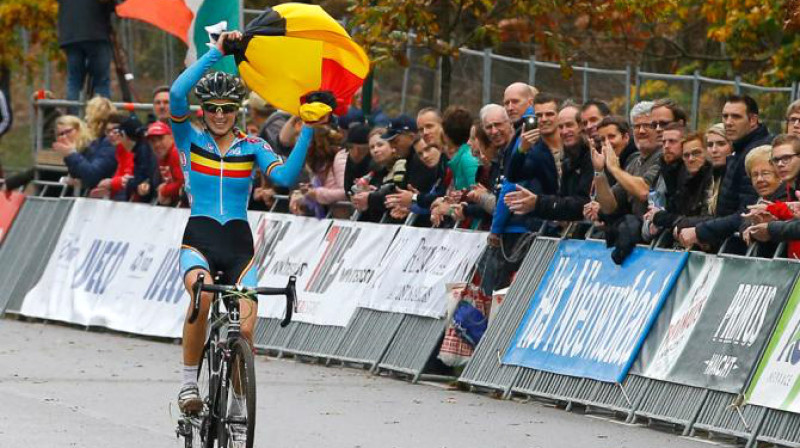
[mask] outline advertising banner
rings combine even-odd
[[[185,313],[189,302],[180,273],[178,261],[183,230],[189,215],[189,210],[88,199],[76,199],[53,253],[38,284],[27,294],[21,309],[21,315],[63,321],[83,325],[101,326],[121,331],[155,336],[180,337]]]
[[[248,216],[254,236],[255,256],[255,263],[258,268],[259,287],[284,287],[292,275],[298,276],[298,294],[302,287],[301,279],[308,275],[308,270],[323,242],[332,221],[291,215],[256,212],[250,212]],[[260,296],[258,308],[259,316],[269,318],[283,318],[285,309],[285,298],[280,296]]]
[[[796,284],[784,311],[770,340],[765,353],[761,359],[755,374],[746,394],[748,403],[796,413],[800,412],[800,306],[800,284]]]
[[[636,248],[620,267],[612,261],[610,252],[603,243],[591,241],[562,241],[531,302],[503,359],[504,363],[562,374],[612,382],[622,381],[681,270],[687,257],[686,253],[655,251]]]
[[[359,306],[384,311],[411,314],[439,318],[445,314],[446,306],[446,283],[466,281],[471,273],[486,244],[486,234],[482,232],[470,232],[453,230],[401,227],[378,267]]]
[[[298,308],[293,318],[298,321],[319,325],[346,326],[358,305],[358,301],[375,276],[375,271],[397,231],[397,226],[343,221],[322,220],[284,215],[263,215],[251,220],[256,230],[257,259],[260,275],[259,286],[283,287],[291,275],[297,275],[297,292]],[[259,315],[265,317],[282,318],[285,311],[285,299],[281,296],[262,296],[259,301]]]
[[[643,375],[653,379],[732,393],[741,393],[777,321],[800,266],[789,262],[733,258],[721,258],[693,254],[684,279],[688,288],[680,286],[670,298],[671,306],[666,307],[646,344],[648,349],[642,351],[641,363]]]
[[[0,194],[0,245],[8,232],[13,222],[25,199],[25,195],[18,192],[10,192],[8,195],[4,194]]]

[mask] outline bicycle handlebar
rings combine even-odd
[[[259,287],[255,288],[246,288],[234,285],[204,284],[204,274],[200,274],[192,288],[194,295],[194,305],[189,318],[189,324],[196,322],[200,309],[200,296],[201,292],[213,292],[225,294],[234,292],[238,293],[258,295],[284,295],[286,298],[286,308],[285,315],[280,324],[281,327],[285,327],[290,323],[297,304],[296,299],[296,276],[290,276],[286,287],[282,288]]]

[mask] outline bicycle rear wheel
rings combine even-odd
[[[224,406],[225,415],[221,420],[219,439],[219,447],[224,448],[252,448],[254,443],[254,435],[256,416],[256,387],[254,361],[252,349],[245,339],[236,339],[231,346],[227,372],[220,402]],[[241,435],[245,435],[245,440],[241,440]]]

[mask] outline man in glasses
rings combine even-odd
[[[800,137],[800,99],[793,101],[788,107],[786,114],[786,133]]]
[[[733,156],[728,160],[726,173],[722,181],[716,210],[717,218],[701,223],[697,227],[682,229],[679,239],[682,245],[687,248],[699,243],[717,247],[728,237],[734,234],[739,229],[742,213],[759,199],[745,170],[745,158],[750,151],[758,146],[770,144],[772,137],[765,125],[760,122],[758,105],[752,97],[745,95],[730,95],[723,106],[722,116],[727,138],[733,142]]]
[[[686,127],[687,115],[685,111],[673,100],[669,98],[664,98],[654,102],[651,112],[651,125],[656,130],[659,142],[663,141],[663,132],[670,124],[675,123],[684,128]],[[680,159],[680,154],[676,157]]]
[[[222,32],[213,48],[181,74],[171,87],[170,96],[172,130],[183,168],[191,211],[182,242],[180,265],[187,291],[191,291],[199,275],[204,274],[206,283],[212,283],[212,274],[221,271],[225,274],[220,280],[223,284],[237,284],[247,287],[257,287],[256,267],[253,263],[254,251],[252,235],[247,219],[247,206],[255,168],[259,169],[276,185],[292,187],[302,169],[313,132],[311,126],[304,126],[290,155],[284,162],[263,139],[246,135],[234,126],[246,89],[238,77],[219,72],[203,73],[225,56],[223,43],[229,40],[242,40],[241,32]],[[206,323],[212,295],[202,294],[199,318],[193,323],[185,322],[183,334],[183,381],[178,398],[179,407],[183,413],[194,413],[202,410],[196,379],[204,341]],[[256,303],[243,299],[240,303],[242,317],[241,334],[252,343],[252,336],[257,314]],[[194,87],[195,96],[201,101],[204,112],[201,130],[193,128],[189,121],[188,93]],[[312,92],[306,98],[313,96],[335,109],[335,102],[319,92]],[[320,121],[327,122],[327,116]]]

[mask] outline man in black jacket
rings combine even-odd
[[[583,207],[588,203],[593,177],[593,170],[588,146],[582,135],[579,120],[580,108],[572,103],[561,106],[558,115],[557,124],[559,135],[564,146],[564,156],[561,163],[562,167],[562,178],[558,195],[538,195],[523,187],[519,186],[517,191],[505,195],[505,202],[515,214],[524,214],[531,213],[535,216],[544,219],[560,221],[577,221],[583,219]]]
[[[717,218],[701,223],[696,227],[683,229],[680,233],[679,240],[682,245],[688,248],[698,244],[717,247],[728,237],[732,235],[739,229],[741,222],[741,213],[746,211],[747,206],[755,203],[758,197],[746,173],[744,162],[747,155],[753,148],[770,143],[772,138],[766,126],[760,122],[758,105],[752,97],[745,95],[732,95],[727,98],[722,114],[726,135],[733,143],[733,155],[728,157],[726,174],[722,182],[716,210]]]
[[[60,47],[64,49],[67,57],[67,100],[78,100],[87,74],[91,77],[91,93],[106,97],[110,97],[110,65],[112,57],[112,50],[110,42],[111,16],[114,10],[114,2],[109,0],[73,0],[69,1],[59,0],[58,17],[58,38]]]

